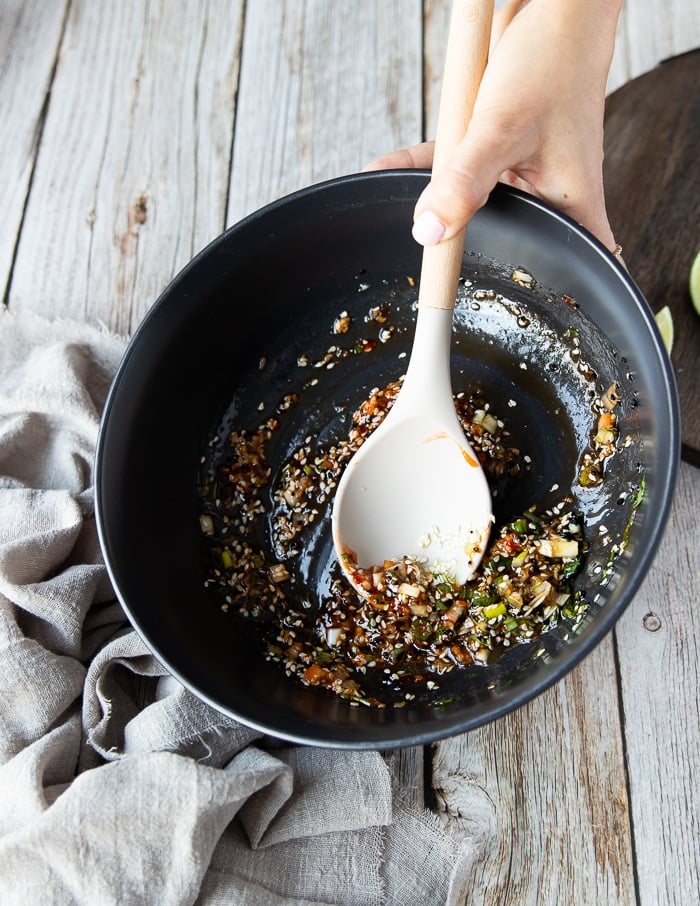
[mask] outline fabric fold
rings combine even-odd
[[[111,588],[99,548],[94,515],[93,464],[100,414],[126,341],[96,327],[0,312],[0,803],[0,903],[96,906],[154,903],[165,906],[230,904],[364,906],[456,903],[482,842],[479,832],[463,835],[441,825],[430,812],[402,800],[390,759],[371,751],[330,750],[281,744],[213,709],[169,675],[129,624]]]

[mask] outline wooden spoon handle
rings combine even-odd
[[[481,80],[487,62],[494,5],[494,0],[454,0],[451,15],[438,116],[433,163],[433,175],[444,166],[466,133]],[[423,307],[451,309],[455,306],[457,286],[464,250],[465,228],[456,235],[434,246],[425,247],[423,253],[418,305]]]

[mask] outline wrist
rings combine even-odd
[[[537,19],[550,40],[556,40],[560,46],[568,47],[570,52],[580,57],[584,53],[592,75],[594,70],[602,77],[606,78],[613,56],[618,22],[623,0],[528,0],[525,5],[534,13],[537,6]]]
[[[541,6],[543,14],[555,22],[564,30],[577,30],[579,39],[583,33],[592,39],[595,46],[599,38],[614,41],[619,17],[624,0],[526,0],[524,5]]]

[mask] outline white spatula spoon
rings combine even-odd
[[[476,570],[484,551],[493,519],[490,492],[481,467],[464,434],[454,406],[450,372],[450,351],[453,313],[464,246],[464,232],[423,251],[416,330],[408,369],[401,389],[389,414],[349,462],[336,490],[332,519],[333,542],[345,573],[360,593],[367,594],[357,572],[407,557],[421,558],[432,573],[445,573],[461,584]],[[455,0],[452,8],[438,120],[433,169],[436,174],[465,134],[487,57],[494,1]]]

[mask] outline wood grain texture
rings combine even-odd
[[[0,294],[5,295],[24,211],[43,122],[43,115],[65,19],[68,1],[45,3],[41,0],[14,0],[0,4],[0,138],[3,174],[0,184]]]
[[[421,124],[421,5],[419,0],[337,0],[333,3],[269,1],[249,4],[247,9],[228,216],[229,224],[273,199],[325,179],[359,171],[363,165],[379,155],[419,141]]]
[[[333,3],[268,0],[247,5],[227,217],[229,224],[273,200],[311,184],[359,170],[367,162],[385,152],[419,141],[421,120],[421,4],[415,0],[365,0],[361,5],[351,0],[337,0]],[[409,803],[423,806],[423,749],[416,747],[388,753],[387,760]]]
[[[422,140],[431,140],[435,137],[441,88],[442,71],[445,54],[451,7],[449,0],[426,0],[424,7],[424,51],[423,74],[424,132]],[[497,3],[496,7],[502,4]]]
[[[77,1],[71,4],[20,241],[10,295],[10,307],[29,307],[44,314],[99,321],[119,332],[131,331],[173,275],[205,244],[223,229],[239,54],[242,1],[214,0],[199,4],[111,0],[99,4]]]
[[[700,141],[700,49],[671,59],[619,89],[607,101],[605,128],[605,180],[608,211],[615,235],[623,247],[626,263],[655,313],[668,304],[673,315],[675,335],[672,357],[681,402],[683,453],[686,459],[700,466],[700,395],[696,373],[700,356],[700,319],[692,306],[688,288],[689,273],[693,259],[700,250],[700,168],[698,164]]]
[[[700,505],[700,472],[693,466],[682,463],[678,487],[669,523],[654,563],[641,590],[618,623],[615,634],[620,673],[636,859],[641,906],[672,906],[697,902],[700,885],[700,786],[697,775],[700,762],[700,674],[698,651],[700,635],[700,555],[697,540]]]
[[[684,597],[697,601],[700,565],[687,521],[697,526],[699,476],[684,468],[674,518],[678,530],[670,527],[664,546],[675,543],[675,554],[665,567],[657,566],[616,632],[615,644],[608,638],[565,680],[520,711],[475,732],[436,745],[432,773],[439,808],[455,816],[468,815],[474,789],[482,792],[482,803],[493,802],[492,838],[476,870],[467,903],[537,906],[579,902],[589,904],[666,904],[695,902],[698,886],[698,796],[690,765],[698,762],[698,634],[694,616],[688,619]],[[609,89],[654,68],[660,59],[700,44],[699,8],[656,0],[627,5],[620,24]],[[669,670],[638,656],[637,636],[650,631],[639,626],[658,594],[676,613],[674,637],[667,642],[675,653]],[[427,3],[426,53],[439,53],[447,22],[441,0]],[[426,60],[426,122],[430,123],[437,104],[437,92],[431,75],[439,64]],[[634,620],[635,636],[631,641],[625,632],[628,620]],[[615,663],[618,656],[624,672],[621,686]],[[476,811],[486,827],[485,809]],[[680,707],[673,705],[682,689]],[[667,582],[662,590],[659,569]],[[628,810],[628,788],[633,802]]]
[[[424,750],[422,746],[400,748],[388,751],[384,757],[390,769],[393,783],[395,784],[401,798],[406,804],[421,809],[425,807],[424,782]]]
[[[450,0],[258,0],[188,4],[181,0],[50,0],[6,0],[0,7],[0,138],[5,169],[0,257],[0,280],[4,286],[17,248],[8,296],[11,308],[28,307],[46,316],[97,320],[122,333],[131,331],[172,275],[220,229],[262,204],[312,182],[359,170],[368,159],[433,135]],[[697,765],[699,761],[697,516],[700,506],[700,472],[685,465],[669,527],[648,579],[611,636],[564,680],[519,711],[477,731],[438,744],[432,751],[434,791],[426,795],[444,818],[482,840],[484,859],[477,865],[467,903],[504,906],[628,906],[685,906],[696,901],[699,881]],[[695,0],[629,0],[622,12],[609,90],[655,67],[659,60],[700,45],[700,7]],[[423,749],[413,748],[387,754],[398,782],[416,805],[423,801]],[[670,123],[665,144],[672,149],[676,131]],[[649,200],[637,192],[634,205]]]
[[[668,57],[676,55],[700,46],[700,3],[683,0],[628,0],[623,5],[620,17],[615,50],[608,80],[608,94],[627,82],[647,72]]]
[[[495,815],[491,838],[473,876],[468,905],[507,904],[529,905],[583,903],[587,906],[627,906],[635,903],[634,879],[621,724],[619,718],[612,641],[609,637],[561,682],[519,710],[494,723],[435,746],[433,784],[445,810],[464,815],[460,800],[471,786],[480,789],[485,802],[492,801]]]

